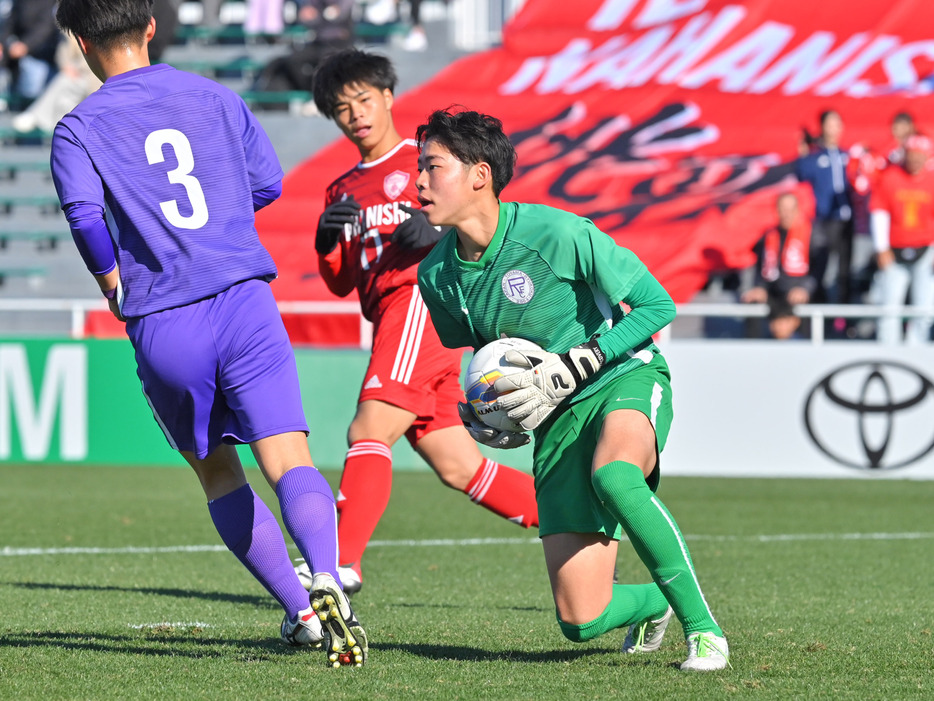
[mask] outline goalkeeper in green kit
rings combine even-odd
[[[728,644],[702,593],[684,538],[670,513],[654,493],[659,483],[659,454],[664,447],[672,419],[670,372],[651,336],[673,320],[676,308],[669,295],[632,252],[619,246],[588,219],[542,205],[500,202],[499,194],[512,177],[516,154],[498,119],[474,111],[435,111],[418,130],[419,156],[417,185],[421,210],[433,226],[454,227],[419,265],[418,283],[443,345],[479,348],[501,336],[530,339],[545,351],[508,351],[505,360],[526,370],[497,380],[500,410],[535,435],[533,467],[543,547],[561,632],[578,643],[628,625],[623,652],[646,653],[658,650],[672,614],[680,620],[687,640],[686,671],[721,670],[729,665]],[[621,585],[611,583],[619,541],[624,532],[649,571],[654,583]],[[527,443],[527,436],[484,427],[463,403],[460,414],[475,440],[494,447],[513,447]]]

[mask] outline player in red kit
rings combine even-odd
[[[877,258],[878,270],[875,282],[877,298],[881,304],[891,307],[901,307],[909,290],[912,306],[930,307],[934,301],[934,171],[927,166],[934,146],[930,138],[915,133],[904,141],[904,157],[901,165],[891,165],[882,172],[872,198],[872,235]],[[933,319],[925,316],[908,320],[904,342],[917,345],[930,343]],[[877,337],[884,344],[902,343],[902,319],[893,313],[879,320]]]
[[[458,414],[458,402],[464,398],[459,380],[463,350],[446,349],[439,340],[417,287],[417,266],[441,235],[417,209],[417,149],[415,141],[401,138],[394,125],[391,113],[396,74],[388,58],[350,48],[330,56],[317,68],[313,96],[321,114],[333,120],[358,149],[362,160],[328,187],[315,241],[321,275],[332,292],[342,297],[357,289],[364,316],[375,325],[372,353],[348,436],[348,448],[337,501],[340,575],[346,592],[357,591],[361,584],[360,558],[389,501],[392,477],[392,445],[404,436],[447,486],[465,492],[472,500],[499,515],[527,527],[539,526],[532,476],[483,457]],[[486,444],[502,448],[501,440],[528,441],[527,436],[487,435]],[[296,569],[301,576],[308,573],[303,563]]]

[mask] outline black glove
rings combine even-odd
[[[397,226],[392,236],[392,242],[410,249],[418,249],[433,245],[443,236],[443,232],[432,226],[420,209],[413,208],[399,203],[398,208],[412,215]]]
[[[315,242],[315,250],[322,255],[326,255],[333,251],[346,224],[352,224],[356,222],[362,206],[351,195],[346,199],[333,203],[326,208],[319,218]]]
[[[528,434],[495,429],[487,426],[479,421],[468,403],[464,402],[458,402],[458,413],[469,435],[477,442],[492,448],[509,449],[520,447],[529,443],[530,439]]]

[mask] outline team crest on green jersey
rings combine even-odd
[[[512,302],[518,304],[526,304],[531,300],[534,294],[534,284],[528,275],[522,271],[518,270],[511,270],[503,276],[501,284],[502,290],[505,296]]]

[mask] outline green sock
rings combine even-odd
[[[712,632],[722,636],[722,631],[715,620],[700,589],[687,546],[672,516],[646,484],[642,471],[634,464],[616,460],[596,470],[593,479],[594,489],[606,508],[619,520],[638,555],[651,573],[653,580],[660,588],[681,623],[686,635],[696,632]]]
[[[613,585],[613,594],[610,602],[604,611],[594,620],[581,625],[570,624],[558,619],[559,626],[566,638],[575,642],[585,642],[612,630],[637,623],[649,617],[659,617],[665,612],[668,604],[658,587],[654,583],[644,585]]]

